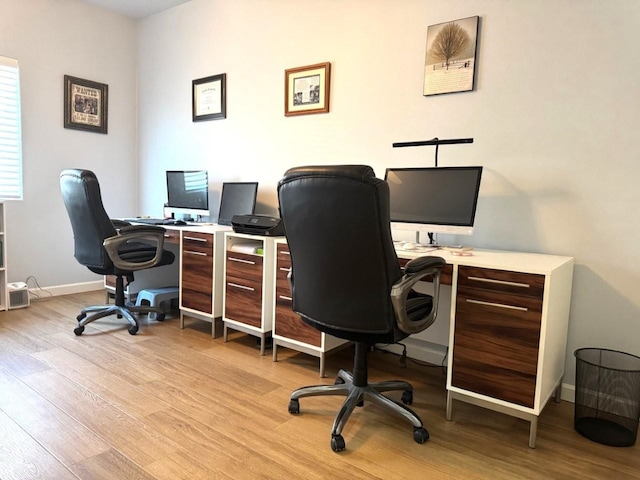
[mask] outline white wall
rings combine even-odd
[[[10,281],[22,281],[33,275],[41,286],[56,286],[101,279],[74,261],[71,228],[60,196],[59,175],[64,168],[88,168],[95,172],[101,184],[106,209],[113,217],[134,215],[137,210],[136,107],[136,24],[133,20],[75,0],[0,0],[0,54],[19,59],[21,81],[24,188],[24,201],[7,202],[7,227],[8,275]],[[109,84],[108,135],[63,128],[63,78],[65,74]]]
[[[640,285],[638,240],[640,231],[639,144],[633,140],[640,121],[640,77],[638,32],[640,4],[634,0],[539,0],[533,3],[504,0],[316,0],[308,3],[295,0],[195,0],[141,21],[138,34],[140,213],[159,214],[164,200],[164,170],[172,168],[208,168],[213,191],[225,180],[259,180],[259,209],[272,212],[277,206],[275,184],[288,167],[304,164],[367,163],[381,176],[385,167],[432,165],[434,152],[431,147],[392,149],[393,142],[442,138],[474,137],[474,144],[440,147],[440,165],[482,164],[485,168],[474,237],[453,240],[480,247],[527,251],[575,256],[576,260],[565,381],[573,384],[574,369],[573,350],[585,346],[600,346],[640,354]],[[426,26],[475,15],[481,16],[476,92],[422,97]],[[328,61],[332,63],[331,113],[285,118],[283,112],[284,69]],[[226,72],[228,119],[194,124],[191,120],[191,80]]]

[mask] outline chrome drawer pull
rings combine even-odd
[[[205,243],[209,240],[203,238],[187,236],[184,236],[183,239],[185,240],[196,241]]]
[[[256,264],[256,262],[243,259],[241,259],[233,257],[228,257],[228,260],[236,262],[254,265]]]
[[[255,289],[251,287],[250,287],[229,282],[228,281],[227,285],[230,286],[246,290],[251,291],[255,291]]]
[[[289,255],[290,255],[290,252],[288,251],[279,251],[280,254]]]
[[[511,309],[521,311],[528,311],[528,307],[523,307],[503,304],[488,302],[470,299],[466,299],[466,302],[480,305],[491,306],[500,308]]]
[[[281,267],[278,269],[281,271],[287,272],[287,273],[291,271],[291,268],[287,268]]]
[[[514,282],[497,280],[493,279],[481,278],[482,277],[469,276],[468,279],[471,280],[482,282],[498,284],[504,285],[515,286],[519,287],[530,288],[530,285],[528,284]]]
[[[292,301],[292,298],[287,296],[279,295],[279,298],[282,300]]]
[[[183,250],[183,253],[187,254],[203,256],[207,256],[207,254],[202,252],[193,251],[187,250]]]

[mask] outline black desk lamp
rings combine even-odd
[[[434,139],[424,141],[402,142],[392,143],[393,148],[403,147],[426,146],[435,145],[435,167],[438,167],[438,149],[439,145],[455,144],[468,143],[473,143],[473,138],[449,139],[445,139],[441,140],[436,137],[432,138]]]

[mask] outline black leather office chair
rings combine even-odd
[[[442,258],[430,256],[417,258],[408,263],[403,276],[395,251],[390,230],[389,192],[387,183],[377,178],[369,166],[346,165],[334,166],[301,167],[288,170],[278,185],[279,207],[291,255],[292,267],[290,275],[294,310],[307,323],[325,333],[355,342],[355,353],[353,374],[340,370],[334,385],[322,385],[299,388],[290,395],[289,413],[299,414],[299,398],[320,395],[347,395],[333,425],[331,435],[331,449],[337,452],[345,448],[342,430],[355,407],[363,405],[363,400],[370,400],[399,414],[413,424],[415,442],[424,443],[430,436],[419,417],[405,405],[413,402],[413,387],[405,381],[368,382],[367,353],[375,343],[393,343],[430,326],[436,318],[440,273],[445,263]],[[417,293],[411,288],[426,277],[433,277],[434,297]],[[380,392],[402,390],[402,403],[391,400]]]
[[[157,307],[131,305],[125,302],[124,293],[124,279],[129,283],[134,280],[134,271],[170,264],[174,261],[174,254],[164,249],[164,227],[141,225],[131,225],[126,222],[118,222],[119,232],[104,210],[98,180],[92,171],[79,169],[67,169],[60,174],[60,184],[63,200],[71,223],[74,236],[75,257],[77,261],[99,275],[116,275],[115,303],[111,305],[90,306],[83,309],[77,317],[78,325],[74,330],[75,335],[82,335],[85,325],[100,318],[115,314],[128,320],[130,324],[129,333],[134,336],[140,328],[134,314],[155,312],[158,320],[164,319],[164,311]]]

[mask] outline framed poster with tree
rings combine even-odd
[[[474,89],[479,17],[476,16],[430,26],[427,29],[424,87],[423,95],[426,96],[457,92],[470,91]]]

